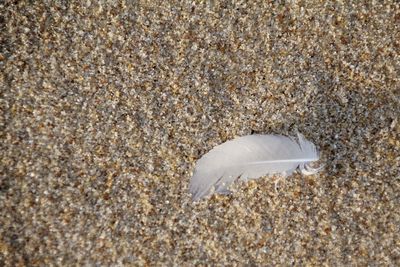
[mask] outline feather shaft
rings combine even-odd
[[[317,158],[307,158],[301,159],[302,158],[298,159],[292,159],[274,160],[270,160],[266,161],[252,162],[247,164],[261,164],[278,163],[295,162],[311,162],[316,161],[319,159]]]

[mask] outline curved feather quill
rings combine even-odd
[[[306,175],[313,174],[319,171],[321,168],[314,169],[308,166],[307,163],[319,160],[319,154],[314,144],[305,139],[303,135],[298,134],[298,140],[288,137],[280,135],[251,135],[240,137],[217,146],[200,158],[196,164],[194,173],[191,179],[189,188],[194,201],[202,198],[212,193],[214,187],[216,193],[224,193],[229,192],[228,187],[237,180],[245,181],[267,175],[280,174],[284,176],[290,175],[299,167],[302,173]]]

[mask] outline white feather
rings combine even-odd
[[[293,138],[280,135],[251,135],[237,138],[217,146],[200,158],[196,164],[194,173],[191,179],[189,188],[194,201],[211,194],[214,188],[216,193],[224,193],[229,192],[228,187],[237,180],[245,181],[268,175],[279,174],[286,176],[292,174],[299,166],[302,173],[306,175],[313,174],[321,170],[310,168],[307,163],[319,160],[319,154],[314,144],[307,140],[300,134],[298,134],[298,142]]]

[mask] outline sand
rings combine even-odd
[[[358,266],[400,266],[400,97],[400,5],[394,1],[289,1],[234,1],[14,1],[0,2],[0,86],[0,159],[0,266]],[[216,145],[233,138],[253,133],[294,135],[299,130],[319,148],[324,169],[318,175],[306,176],[296,173],[274,185],[279,177],[266,177],[240,185],[228,196],[214,195],[197,203],[192,202],[188,187],[196,160]]]

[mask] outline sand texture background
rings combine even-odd
[[[393,1],[25,1],[0,1],[1,70],[0,121],[0,266],[115,266],[119,265],[148,266],[400,266],[400,126],[399,122],[400,70],[400,4]],[[325,169],[317,175],[303,176],[297,173],[280,182],[275,190],[276,177],[264,178],[241,185],[229,196],[215,196],[193,204],[187,188],[196,160],[214,146],[232,138],[253,133],[274,133],[292,135],[299,131],[320,148]]]

